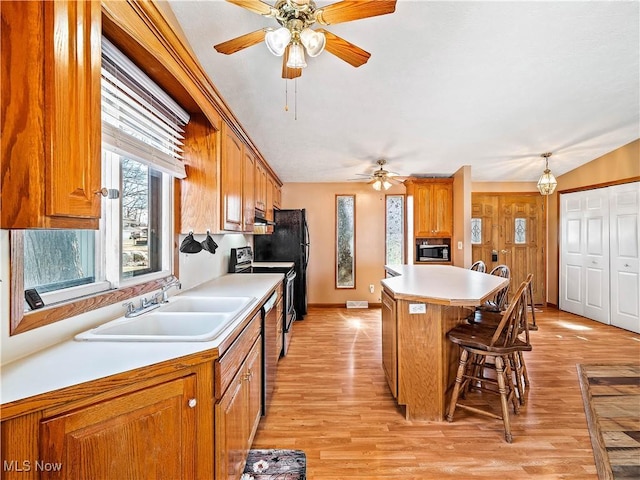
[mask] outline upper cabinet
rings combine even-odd
[[[453,233],[453,179],[411,179],[406,182],[408,194],[413,196],[414,213],[413,218],[415,237],[434,237],[451,238]]]
[[[243,145],[241,141],[232,129],[226,123],[222,123],[222,130],[221,147],[222,145],[221,158],[220,178],[221,184],[221,198],[222,202],[221,209],[222,216],[221,221],[221,230],[242,232],[244,230],[243,219],[243,201],[242,197],[243,189]]]
[[[243,194],[244,232],[253,232],[255,213],[255,201],[256,179],[256,157],[250,148],[244,145],[243,160]]]
[[[101,63],[101,2],[71,0],[51,2],[0,2],[2,55],[1,72],[2,91],[1,96],[1,165],[2,208],[0,216],[0,228],[64,228],[97,229],[101,211],[100,67]]]
[[[181,203],[180,232],[184,234],[191,232],[202,234],[208,231],[217,233],[219,226],[219,184],[218,177],[220,133],[220,120],[215,128],[203,114],[192,115],[188,124],[185,129],[185,135],[183,157],[188,178],[179,182]]]

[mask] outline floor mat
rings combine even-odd
[[[267,449],[269,450],[250,450],[247,459],[242,480],[306,480],[306,456],[304,452],[300,450]]]
[[[588,425],[597,469],[600,480],[609,480],[636,479],[640,478],[640,365],[592,365],[586,364],[577,366]]]

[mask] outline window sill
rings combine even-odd
[[[88,312],[113,304],[126,301],[131,298],[158,290],[165,284],[164,278],[132,286],[118,289],[69,301],[59,303],[36,310],[26,312],[22,310],[23,302],[15,300],[22,298],[24,292],[13,292],[13,299],[11,311],[11,321],[10,336],[15,335]]]

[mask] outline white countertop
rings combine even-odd
[[[510,281],[507,279],[459,267],[442,265],[385,265],[386,270],[398,276],[387,278],[381,281],[382,285],[392,292],[395,298],[447,305],[466,306],[478,306]]]
[[[233,322],[214,340],[207,342],[121,342],[77,341],[70,339],[29,356],[3,366],[0,390],[0,403],[3,404],[91,381],[195,353],[217,348],[259,303],[263,297],[283,280],[283,274],[261,274],[225,275],[180,293],[184,296],[248,296],[256,298],[239,317]]]

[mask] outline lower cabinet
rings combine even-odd
[[[215,460],[216,480],[237,480],[241,477],[247,456],[261,417],[261,337],[257,338],[241,367],[237,372],[231,383],[215,407]]]
[[[151,478],[160,479],[195,478],[196,422],[195,375],[191,375],[108,400],[55,417],[42,420],[40,424],[40,458],[43,462],[40,474],[41,479],[136,479]]]
[[[396,301],[383,289],[382,294],[382,361],[386,379],[394,398],[397,398],[398,390],[398,371],[397,348],[397,332]]]

